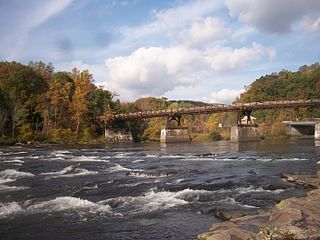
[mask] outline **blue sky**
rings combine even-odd
[[[232,101],[244,88],[260,76],[285,69],[295,71],[302,65],[320,61],[320,0],[170,0],[23,0],[0,0],[0,59],[4,61],[18,61],[26,64],[30,61],[52,62],[56,70],[70,71],[74,66],[82,70],[87,69],[92,73],[97,85],[102,85],[106,88],[117,93],[121,101],[131,101],[141,97],[151,96],[225,103]]]

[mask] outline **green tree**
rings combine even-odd
[[[31,104],[36,95],[42,92],[45,87],[45,83],[39,74],[36,73],[32,68],[19,64],[13,62],[11,68],[6,77],[4,76],[1,77],[0,84],[1,90],[7,103],[9,108],[9,112],[11,120],[11,136],[14,137],[16,133],[16,127],[22,123],[22,121],[26,120],[26,116],[31,109]]]

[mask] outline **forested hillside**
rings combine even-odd
[[[70,72],[56,72],[51,64],[46,64],[42,62],[30,62],[27,66],[16,62],[0,62],[0,142],[32,142],[37,141],[42,142],[71,143],[104,141],[103,135],[105,124],[111,114],[128,112],[199,106],[205,105],[205,103],[192,101],[170,101],[165,98],[156,98],[152,97],[142,98],[130,103],[122,103],[114,98],[115,94],[94,84],[93,76],[87,71],[80,71],[75,68]],[[245,88],[246,90],[235,102],[250,102],[288,99],[305,99],[320,98],[320,67],[318,62],[310,66],[301,66],[297,72],[282,71],[261,77]],[[195,140],[216,140],[222,138],[229,139],[230,126],[236,123],[235,113],[222,113],[218,114],[191,116],[182,116],[182,126],[187,127]],[[253,113],[264,137],[277,137],[285,135],[285,129],[282,120],[298,120],[311,117],[320,117],[320,109],[314,108],[300,108],[257,111]],[[118,122],[113,123],[113,128],[126,128],[132,131],[136,141],[147,140],[159,140],[161,127],[166,125],[166,118],[155,118],[147,120],[138,120],[124,123]]]
[[[294,72],[283,70],[278,73],[274,73],[261,77],[245,88],[247,90],[235,101],[240,102],[255,102],[273,100],[280,100],[287,99],[285,100],[306,99],[320,99],[320,66],[318,62],[309,66],[303,65],[305,66],[300,67],[298,71]],[[260,129],[263,135],[267,137],[273,136],[284,135],[285,133],[282,121],[288,120],[295,121],[307,118],[320,117],[320,108],[299,108],[297,109],[284,109],[272,110],[256,111],[252,114],[257,118],[255,122],[259,123]]]
[[[98,138],[104,133],[104,126],[103,117],[118,106],[120,101],[113,101],[113,97],[112,93],[94,85],[92,75],[87,71],[80,71],[75,68],[70,72],[55,72],[53,65],[40,62],[30,62],[28,66],[23,65],[15,62],[0,62],[0,135],[3,141],[19,141],[23,142],[32,141],[63,142],[70,142],[91,141]]]

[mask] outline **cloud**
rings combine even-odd
[[[207,102],[216,103],[231,103],[245,90],[243,89],[232,89],[224,88],[220,90],[219,91],[211,93],[209,98],[205,98],[203,99]]]
[[[275,49],[271,48],[266,48],[259,44],[253,43],[251,48],[246,47],[233,49],[229,47],[215,47],[208,50],[205,57],[207,62],[211,65],[212,69],[216,71],[222,71],[233,70],[241,68],[247,66],[248,63],[258,61],[262,56],[267,56],[272,59],[276,53]]]
[[[111,58],[106,60],[106,65],[109,71],[109,78],[106,83],[106,87],[113,90],[117,90],[120,95],[127,100],[133,100],[134,97],[159,96],[179,85],[188,86],[194,84],[198,79],[197,75],[199,71],[194,71],[200,66],[195,63],[201,61],[201,57],[197,51],[192,50],[181,47],[164,48],[158,47],[152,47],[150,48],[142,48],[138,49],[128,56]]]
[[[231,31],[219,18],[211,17],[204,17],[206,18],[201,18],[193,22],[191,26],[177,33],[172,33],[171,39],[175,39],[176,42],[184,44],[191,47],[200,47],[205,46],[213,42],[223,42],[231,37]]]
[[[243,68],[252,62],[258,60],[265,55],[270,55],[273,50],[254,43],[252,48],[245,48],[235,49],[223,47],[217,47],[210,49],[200,50],[179,46],[165,48],[159,47],[139,48],[130,55],[106,59],[106,63],[109,73],[109,77],[106,83],[106,87],[119,93],[125,100],[132,100],[137,97],[156,96],[162,96],[179,88],[199,85],[205,80],[215,81],[217,73]]]
[[[304,29],[305,29],[310,32],[320,32],[320,17],[316,18],[308,17],[306,17],[302,20],[301,24],[301,28]]]
[[[134,27],[123,27],[118,30],[126,38],[135,39],[144,38],[151,35],[159,33],[169,35],[169,34],[185,28],[195,21],[199,20],[201,17],[205,17],[209,15],[215,10],[222,6],[222,1],[220,0],[215,1],[207,0],[198,0],[194,1],[190,1],[185,4],[159,11],[154,10],[152,14],[152,19],[149,23]]]
[[[292,26],[296,21],[300,20],[305,16],[312,14],[319,13],[320,7],[320,0],[310,0],[306,1],[296,0],[242,0],[243,1],[235,0],[225,0],[225,5],[229,8],[229,12],[230,16],[234,17],[238,17],[240,21],[247,23],[254,26],[263,31],[270,32],[276,32],[280,33],[292,31]]]

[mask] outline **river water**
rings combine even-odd
[[[304,196],[306,190],[282,181],[280,177],[280,173],[293,172],[315,173],[320,152],[320,147],[316,147],[313,139],[288,139],[290,140],[267,141],[256,143],[237,144],[221,141],[219,142],[163,145],[152,143],[100,146],[0,147],[0,239],[171,239],[178,240],[195,239],[200,232],[207,231],[214,222],[220,222],[212,214],[217,211],[235,211],[251,214],[261,209],[268,209],[282,199],[292,196]]]

